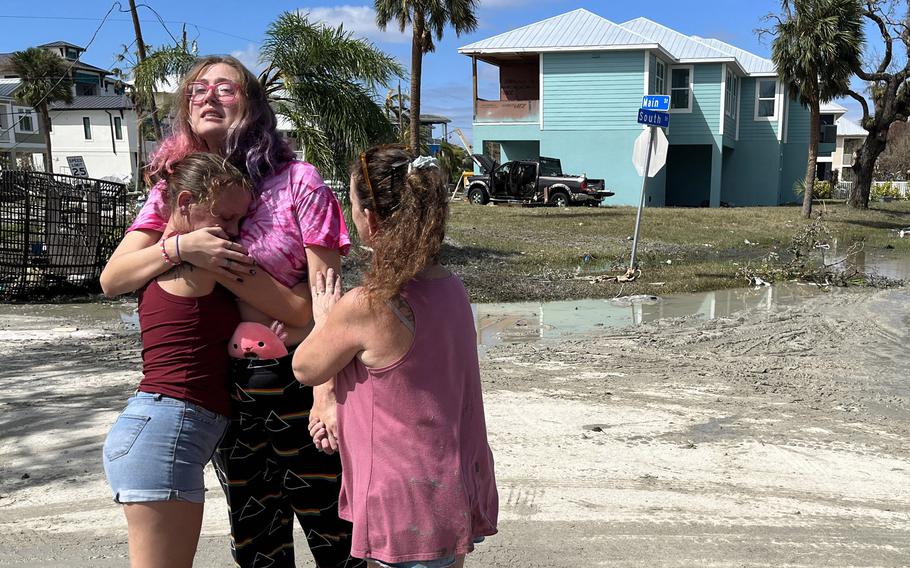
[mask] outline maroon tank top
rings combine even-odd
[[[227,345],[234,330],[241,321],[235,299],[227,290],[217,285],[211,294],[199,297],[176,296],[165,291],[153,280],[139,292],[138,306],[142,344],[143,372],[144,376],[139,386],[140,391],[162,395],[191,402],[223,415],[230,415],[229,393],[227,383],[229,359]]]

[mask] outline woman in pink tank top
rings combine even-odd
[[[447,214],[448,194],[435,159],[424,157],[413,159],[402,146],[390,145],[368,149],[352,167],[350,193],[354,221],[361,239],[373,249],[372,265],[363,285],[342,296],[340,281],[332,271],[318,276],[313,291],[315,329],[294,353],[293,368],[299,382],[318,386],[335,375],[340,449],[343,468],[338,514],[353,523],[352,556],[369,560],[370,566],[399,568],[463,566],[465,555],[472,551],[475,543],[497,532],[498,500],[491,453],[487,440],[473,317],[467,293],[460,279],[438,263]],[[309,427],[316,442],[326,435],[324,425],[313,419]]]

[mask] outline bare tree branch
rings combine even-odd
[[[862,122],[864,123],[871,118],[869,111],[869,107],[867,102],[863,96],[856,92],[852,90],[848,90],[847,93],[851,98],[853,98],[859,102],[862,108],[863,112],[863,117]]]
[[[893,51],[893,39],[887,27],[885,20],[877,13],[876,4],[873,2],[868,2],[866,11],[863,13],[866,17],[876,23],[879,28],[882,37],[885,44],[885,55],[880,63],[876,73],[880,75],[885,74],[891,62]],[[857,73],[863,80],[881,80],[879,79],[867,78]]]

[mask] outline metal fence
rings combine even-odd
[[[0,171],[0,300],[20,300],[44,298],[60,294],[82,293],[96,291],[101,270],[121,238],[132,211],[128,206],[126,186],[115,182],[39,172]]]
[[[906,199],[910,198],[910,182],[906,181],[872,181],[872,187],[874,188],[883,186],[888,183],[896,190],[902,199]],[[848,199],[854,182],[846,181],[839,181],[833,189],[832,194],[832,198],[837,199]]]

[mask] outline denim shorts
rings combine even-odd
[[[368,559],[372,562],[374,562],[381,568],[448,568],[454,564],[456,560],[456,555],[431,560],[415,561],[410,561],[394,563],[387,563],[374,559]],[[482,542],[486,539],[483,537],[475,537],[473,541],[475,545]]]
[[[152,502],[175,500],[203,503],[205,490],[203,468],[210,460],[229,423],[229,418],[192,403],[156,394],[140,392],[129,399],[126,407],[112,426],[103,447],[103,460],[104,468],[115,502],[122,503]]]

